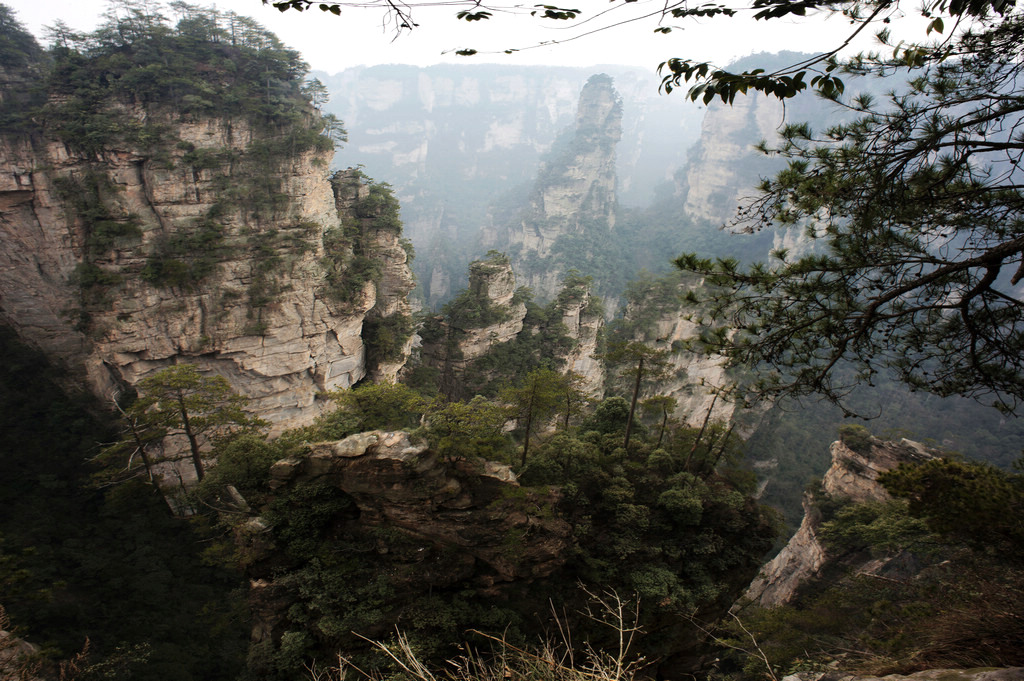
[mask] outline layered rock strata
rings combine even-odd
[[[471,263],[469,270],[469,286],[466,294],[476,304],[466,307],[476,314],[472,318],[459,314],[446,318],[441,316],[435,320],[437,328],[434,337],[424,340],[421,352],[425,364],[439,368],[444,372],[461,372],[474,360],[484,356],[492,347],[514,340],[522,330],[527,309],[523,302],[515,300],[516,278],[508,259],[498,253],[489,258]]]
[[[94,392],[109,400],[167,364],[194,363],[204,372],[223,375],[237,391],[250,397],[253,410],[279,430],[308,422],[322,409],[317,393],[350,386],[367,374],[362,328],[368,312],[386,316],[402,310],[412,279],[398,234],[364,229],[363,257],[381,263],[380,286],[368,280],[345,301],[330,293],[325,277],[325,260],[341,264],[341,278],[351,258],[351,244],[325,239],[342,225],[347,197],[336,198],[326,169],[332,153],[320,147],[281,156],[261,168],[245,160],[253,150],[280,142],[239,119],[181,118],[175,114],[127,106],[122,114],[170,129],[173,144],[154,150],[123,144],[95,155],[77,152],[63,142],[43,136],[0,137],[0,234],[6,247],[0,253],[0,312],[22,337],[86,377]],[[94,196],[90,211],[126,228],[103,250],[89,240],[97,228],[82,209],[81,196]],[[254,178],[270,178],[270,187],[257,189]],[[395,367],[381,367],[381,375],[394,375]],[[257,212],[263,201],[272,207]]]
[[[447,315],[437,317],[427,324],[421,349],[422,363],[440,370],[442,386],[454,381],[477,361],[499,346],[540,332],[536,326],[526,324],[527,307],[517,296],[517,278],[507,257],[492,251],[487,259],[471,263],[469,270],[469,287],[451,305]],[[572,341],[568,351],[545,348],[544,352],[558,354],[565,373],[573,372],[580,377],[582,389],[594,398],[603,395],[605,372],[603,363],[594,357],[605,322],[600,300],[591,294],[589,280],[567,280],[553,303],[561,325],[561,332]]]
[[[606,371],[603,362],[595,356],[598,352],[601,334],[606,323],[599,307],[593,304],[599,300],[587,289],[564,302],[561,307],[562,322],[569,336],[575,340],[575,344],[565,359],[565,372],[575,374],[581,378],[581,389],[591,397],[597,399],[603,396]]]

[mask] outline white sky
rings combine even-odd
[[[507,56],[501,52],[507,48],[523,48],[543,41],[562,40],[572,35],[566,27],[579,22],[541,21],[525,16],[496,16],[490,20],[470,23],[455,19],[456,8],[418,8],[413,15],[420,27],[396,38],[389,28],[382,26],[383,14],[374,10],[344,9],[341,17],[315,10],[300,13],[293,10],[282,13],[258,0],[196,0],[194,4],[211,6],[251,17],[279,36],[285,44],[300,51],[312,68],[332,73],[352,66],[394,63],[425,65],[447,62],[467,64],[486,63],[588,66],[603,64],[633,65],[652,69],[669,57],[682,57],[726,65],[730,60],[755,52],[789,50],[815,53],[836,46],[851,29],[839,16],[828,20],[806,19],[797,24],[779,19],[761,23],[739,18],[689,19],[668,35],[655,34],[656,20],[649,20],[584,37],[564,44],[528,49]],[[42,27],[60,19],[75,30],[92,30],[107,7],[107,0],[0,0],[14,9],[20,21],[42,41]],[[584,17],[615,6],[631,12],[646,6],[653,11],[663,4],[657,0],[642,0],[629,4],[599,0],[568,0],[569,6],[581,9]],[[461,47],[496,53],[464,57],[444,53]],[[867,50],[873,43],[866,35],[859,48]]]

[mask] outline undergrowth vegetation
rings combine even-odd
[[[1024,626],[1020,614],[1024,608],[1024,567],[1020,559],[1019,514],[1024,503],[1024,477],[985,465],[950,459],[935,459],[917,465],[904,464],[879,478],[895,499],[885,502],[853,503],[819,494],[816,504],[823,516],[819,534],[831,560],[823,575],[803,588],[793,603],[773,608],[745,608],[738,613],[779,676],[800,669],[824,669],[834,666],[880,676],[938,668],[1024,666]],[[723,678],[756,678],[757,662],[733,649],[724,656]],[[737,644],[746,637],[734,622],[718,632],[723,641]]]

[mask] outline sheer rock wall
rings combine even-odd
[[[168,364],[195,363],[205,372],[223,375],[235,390],[252,398],[252,409],[278,430],[308,422],[323,409],[316,396],[319,391],[349,387],[367,373],[362,332],[363,319],[372,309],[385,316],[401,309],[412,280],[397,234],[366,234],[364,254],[381,262],[384,275],[379,287],[368,281],[352,299],[343,303],[324,292],[325,234],[353,216],[340,214],[327,172],[331,152],[314,150],[283,156],[270,170],[279,183],[275,197],[258,194],[225,204],[221,197],[249,181],[242,159],[254,144],[275,142],[239,119],[191,118],[139,108],[125,109],[135,119],[160,122],[173,131],[177,145],[148,151],[122,144],[94,156],[76,152],[63,142],[42,136],[0,137],[0,235],[5,245],[0,254],[0,313],[25,339],[66,364],[106,400]],[[146,280],[147,265],[159,248],[197,232],[198,225],[215,213],[220,232],[215,246],[202,246],[187,259],[215,256],[216,266],[198,282],[158,285]],[[99,254],[89,245],[86,219],[63,187],[95,185],[103,210],[115,221],[136,223],[137,233],[115,238],[109,249]],[[91,287],[81,284],[86,262],[109,280]],[[251,201],[273,198],[272,216],[254,217]],[[199,150],[226,160],[213,164],[190,163]]]
[[[544,262],[553,255],[552,249],[560,236],[581,236],[614,228],[616,204],[616,146],[622,134],[622,102],[607,74],[591,77],[580,93],[573,136],[539,171],[525,214],[519,223],[509,229],[509,250],[516,253],[515,266],[527,285],[541,298],[550,299],[557,293],[558,283],[563,277],[564,267],[554,262]]]

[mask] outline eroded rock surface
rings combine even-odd
[[[488,583],[547,576],[564,562],[562,553],[568,542],[570,527],[565,521],[530,510],[552,507],[558,497],[555,491],[543,498],[531,493],[520,495],[518,482],[508,465],[485,461],[444,461],[422,444],[411,441],[407,432],[370,431],[335,442],[313,444],[307,457],[280,461],[271,469],[272,487],[279,490],[304,481],[319,480],[333,485],[352,497],[360,512],[359,523],[394,527],[433,545],[455,547],[488,567],[479,578]],[[509,546],[509,536],[523,537],[512,552]]]
[[[518,253],[514,262],[525,283],[541,298],[550,299],[555,295],[564,272],[563,267],[545,261],[552,253],[552,248],[559,237],[584,235],[614,228],[616,203],[616,146],[622,134],[622,102],[609,76],[602,74],[591,78],[581,91],[576,116],[574,136],[569,144],[542,167],[535,182],[528,209],[522,221],[509,231],[509,249]]]
[[[846,499],[854,502],[883,501],[891,498],[877,480],[878,475],[903,463],[923,461],[934,456],[935,452],[918,443],[904,439],[898,442],[888,442],[871,437],[863,447],[858,446],[858,452],[839,440],[831,444],[832,464],[823,477],[823,489],[833,499]],[[763,607],[773,607],[786,604],[792,600],[801,586],[820,574],[829,559],[828,553],[816,534],[822,520],[821,515],[808,496],[804,496],[805,515],[800,527],[781,552],[766,565],[748,589],[744,599]],[[885,561],[874,561],[860,568],[877,574],[886,567]]]
[[[367,313],[384,317],[408,310],[404,297],[413,282],[398,233],[375,229],[344,210],[353,197],[335,196],[327,169],[332,152],[317,148],[276,157],[270,166],[256,164],[253,150],[280,142],[239,119],[181,117],[169,112],[125,106],[122,115],[168,126],[168,148],[144,149],[122,144],[96,155],[79,152],[59,140],[38,136],[0,137],[0,237],[0,313],[23,338],[75,370],[104,400],[131,388],[148,375],[172,363],[195,363],[203,372],[225,376],[235,390],[250,397],[252,409],[279,430],[308,423],[322,410],[319,391],[349,387],[368,373],[362,332]],[[346,220],[361,233],[363,256],[380,264],[380,283],[366,282],[344,301],[327,290],[325,262],[333,255],[343,270],[353,258],[335,252],[328,236]],[[90,236],[98,227],[86,223],[88,210],[119,226],[134,225],[101,249]],[[373,369],[386,377],[395,375],[399,362]],[[81,197],[92,193],[96,204],[83,211]],[[271,200],[274,206],[257,211],[256,205]],[[196,268],[200,259],[207,259],[201,277]],[[256,188],[267,177],[275,187]],[[359,181],[347,183],[359,193]]]

